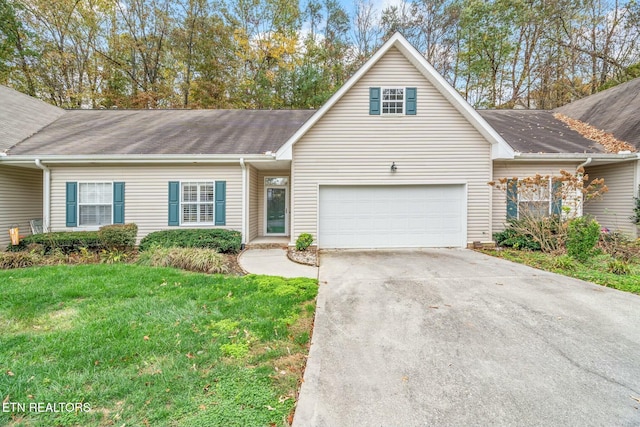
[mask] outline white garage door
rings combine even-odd
[[[319,247],[324,248],[382,248],[405,247],[461,247],[466,245],[466,201],[464,185],[428,185],[423,186],[320,186],[319,223]]]

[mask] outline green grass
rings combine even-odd
[[[257,426],[284,425],[294,406],[295,395],[306,355],[317,289],[316,281],[308,279],[286,279],[263,276],[230,277],[189,273],[174,269],[119,264],[42,267],[0,271],[0,400],[22,403],[86,402],[91,408],[90,412],[52,413],[0,412],[0,425],[25,426],[157,426]]]
[[[581,263],[572,259],[565,255],[561,256],[532,251],[523,251],[512,249],[504,249],[499,251],[489,250],[483,252],[495,256],[541,269],[588,281],[627,292],[640,294],[640,263],[629,263],[629,274],[623,275],[612,274],[608,270],[608,264],[612,260],[611,256],[604,254],[591,257],[587,262]]]

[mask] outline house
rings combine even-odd
[[[475,111],[399,33],[387,41],[319,110],[246,111],[210,110],[91,110],[65,111],[52,120],[47,117],[48,125],[15,144],[0,159],[0,171],[10,168],[38,175],[41,187],[34,182],[34,191],[10,191],[24,194],[19,204],[39,206],[45,229],[53,231],[93,229],[102,224],[134,222],[139,226],[139,238],[155,230],[191,227],[219,227],[240,230],[244,244],[269,236],[285,236],[291,245],[301,233],[312,233],[319,248],[465,247],[473,242],[491,242],[493,232],[503,229],[508,214],[504,195],[487,184],[502,177],[521,177],[538,173],[556,175],[563,169],[573,171],[583,164],[592,177],[605,177],[611,190],[593,211],[605,226],[637,236],[637,229],[628,219],[640,177],[637,153],[614,153],[573,131],[547,111]],[[6,244],[4,233],[0,233],[0,244]]]
[[[9,242],[8,228],[18,227],[21,235],[30,234],[30,220],[42,217],[43,207],[42,188],[42,170],[32,161],[26,164],[3,163],[7,150],[21,141],[31,136],[64,114],[63,110],[9,88],[0,85],[0,248],[4,249]]]

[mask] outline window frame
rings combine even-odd
[[[398,86],[381,86],[380,89],[380,115],[383,116],[396,117],[406,116],[406,87]],[[398,100],[385,100],[384,97],[385,90],[402,90],[402,112],[384,112],[385,108],[385,103],[398,103]],[[397,110],[397,105],[395,106],[396,110]]]
[[[543,200],[523,200],[519,185],[516,187],[518,188],[517,195],[517,219],[521,219],[521,215],[520,215],[522,211],[521,207],[521,203],[542,202],[547,202],[547,211],[545,216],[553,216],[553,199],[554,201],[553,177],[549,177],[547,185],[547,193],[546,191],[547,198]],[[518,184],[523,180],[518,178]]]
[[[114,203],[113,199],[114,187],[114,181],[77,181],[77,205],[76,209],[77,221],[77,227],[87,229],[97,229],[100,227],[107,225],[114,225]],[[89,184],[109,184],[111,195],[109,204],[103,203],[85,203],[81,202],[81,186]],[[80,211],[82,206],[106,206],[109,205],[110,218],[110,222],[103,224],[81,224],[82,217]]]
[[[216,180],[186,180],[184,181],[179,181],[180,185],[179,192],[179,222],[180,226],[215,226],[216,216],[216,203],[215,199],[216,193]],[[184,189],[185,185],[193,185],[197,185],[197,202],[184,201]],[[185,221],[185,215],[184,208],[185,204],[192,205],[196,205],[196,214],[197,222]],[[201,185],[211,185],[212,189],[211,196],[211,201],[201,201]],[[211,205],[211,221],[201,221],[201,207],[204,205]]]

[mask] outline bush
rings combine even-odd
[[[307,249],[313,242],[313,237],[311,234],[307,233],[301,233],[296,241],[296,250],[301,251],[303,251]]]
[[[512,228],[508,228],[501,232],[494,233],[493,238],[498,246],[508,247],[512,247],[516,249],[520,249],[537,251],[541,250],[540,244],[534,240],[532,236],[521,232]]]
[[[99,229],[98,234],[103,248],[111,250],[113,249],[124,250],[131,250],[135,248],[138,229],[137,225],[134,222],[129,224],[117,224],[104,226]]]
[[[607,267],[609,272],[618,275],[626,275],[630,274],[630,269],[629,264],[623,261],[614,259],[609,262]]]
[[[211,249],[196,248],[162,247],[155,245],[142,252],[138,260],[138,264],[147,266],[160,267],[173,267],[191,271],[207,273],[226,273],[227,271],[223,256]]]
[[[141,240],[139,247],[139,251],[145,251],[155,245],[163,247],[202,248],[213,249],[221,253],[239,253],[241,246],[241,233],[235,230],[215,229],[182,229],[180,230],[167,230],[150,233]]]
[[[551,263],[552,267],[559,270],[570,271],[574,271],[577,269],[577,265],[574,259],[567,255],[560,255],[555,257],[554,257]]]
[[[58,250],[66,254],[77,252],[82,248],[92,251],[97,251],[101,249],[102,245],[98,231],[76,231],[74,232],[55,232],[39,234],[27,236],[21,241],[19,245],[10,245],[6,250],[13,251],[25,251],[29,245],[35,244],[41,246],[44,254],[48,254],[55,250]]]
[[[0,269],[10,269],[19,268],[30,267],[41,264],[43,260],[42,256],[34,252],[0,252]]]
[[[592,218],[587,216],[573,219],[568,223],[566,245],[568,255],[581,262],[585,262],[595,253],[595,249],[600,237],[600,225]]]

